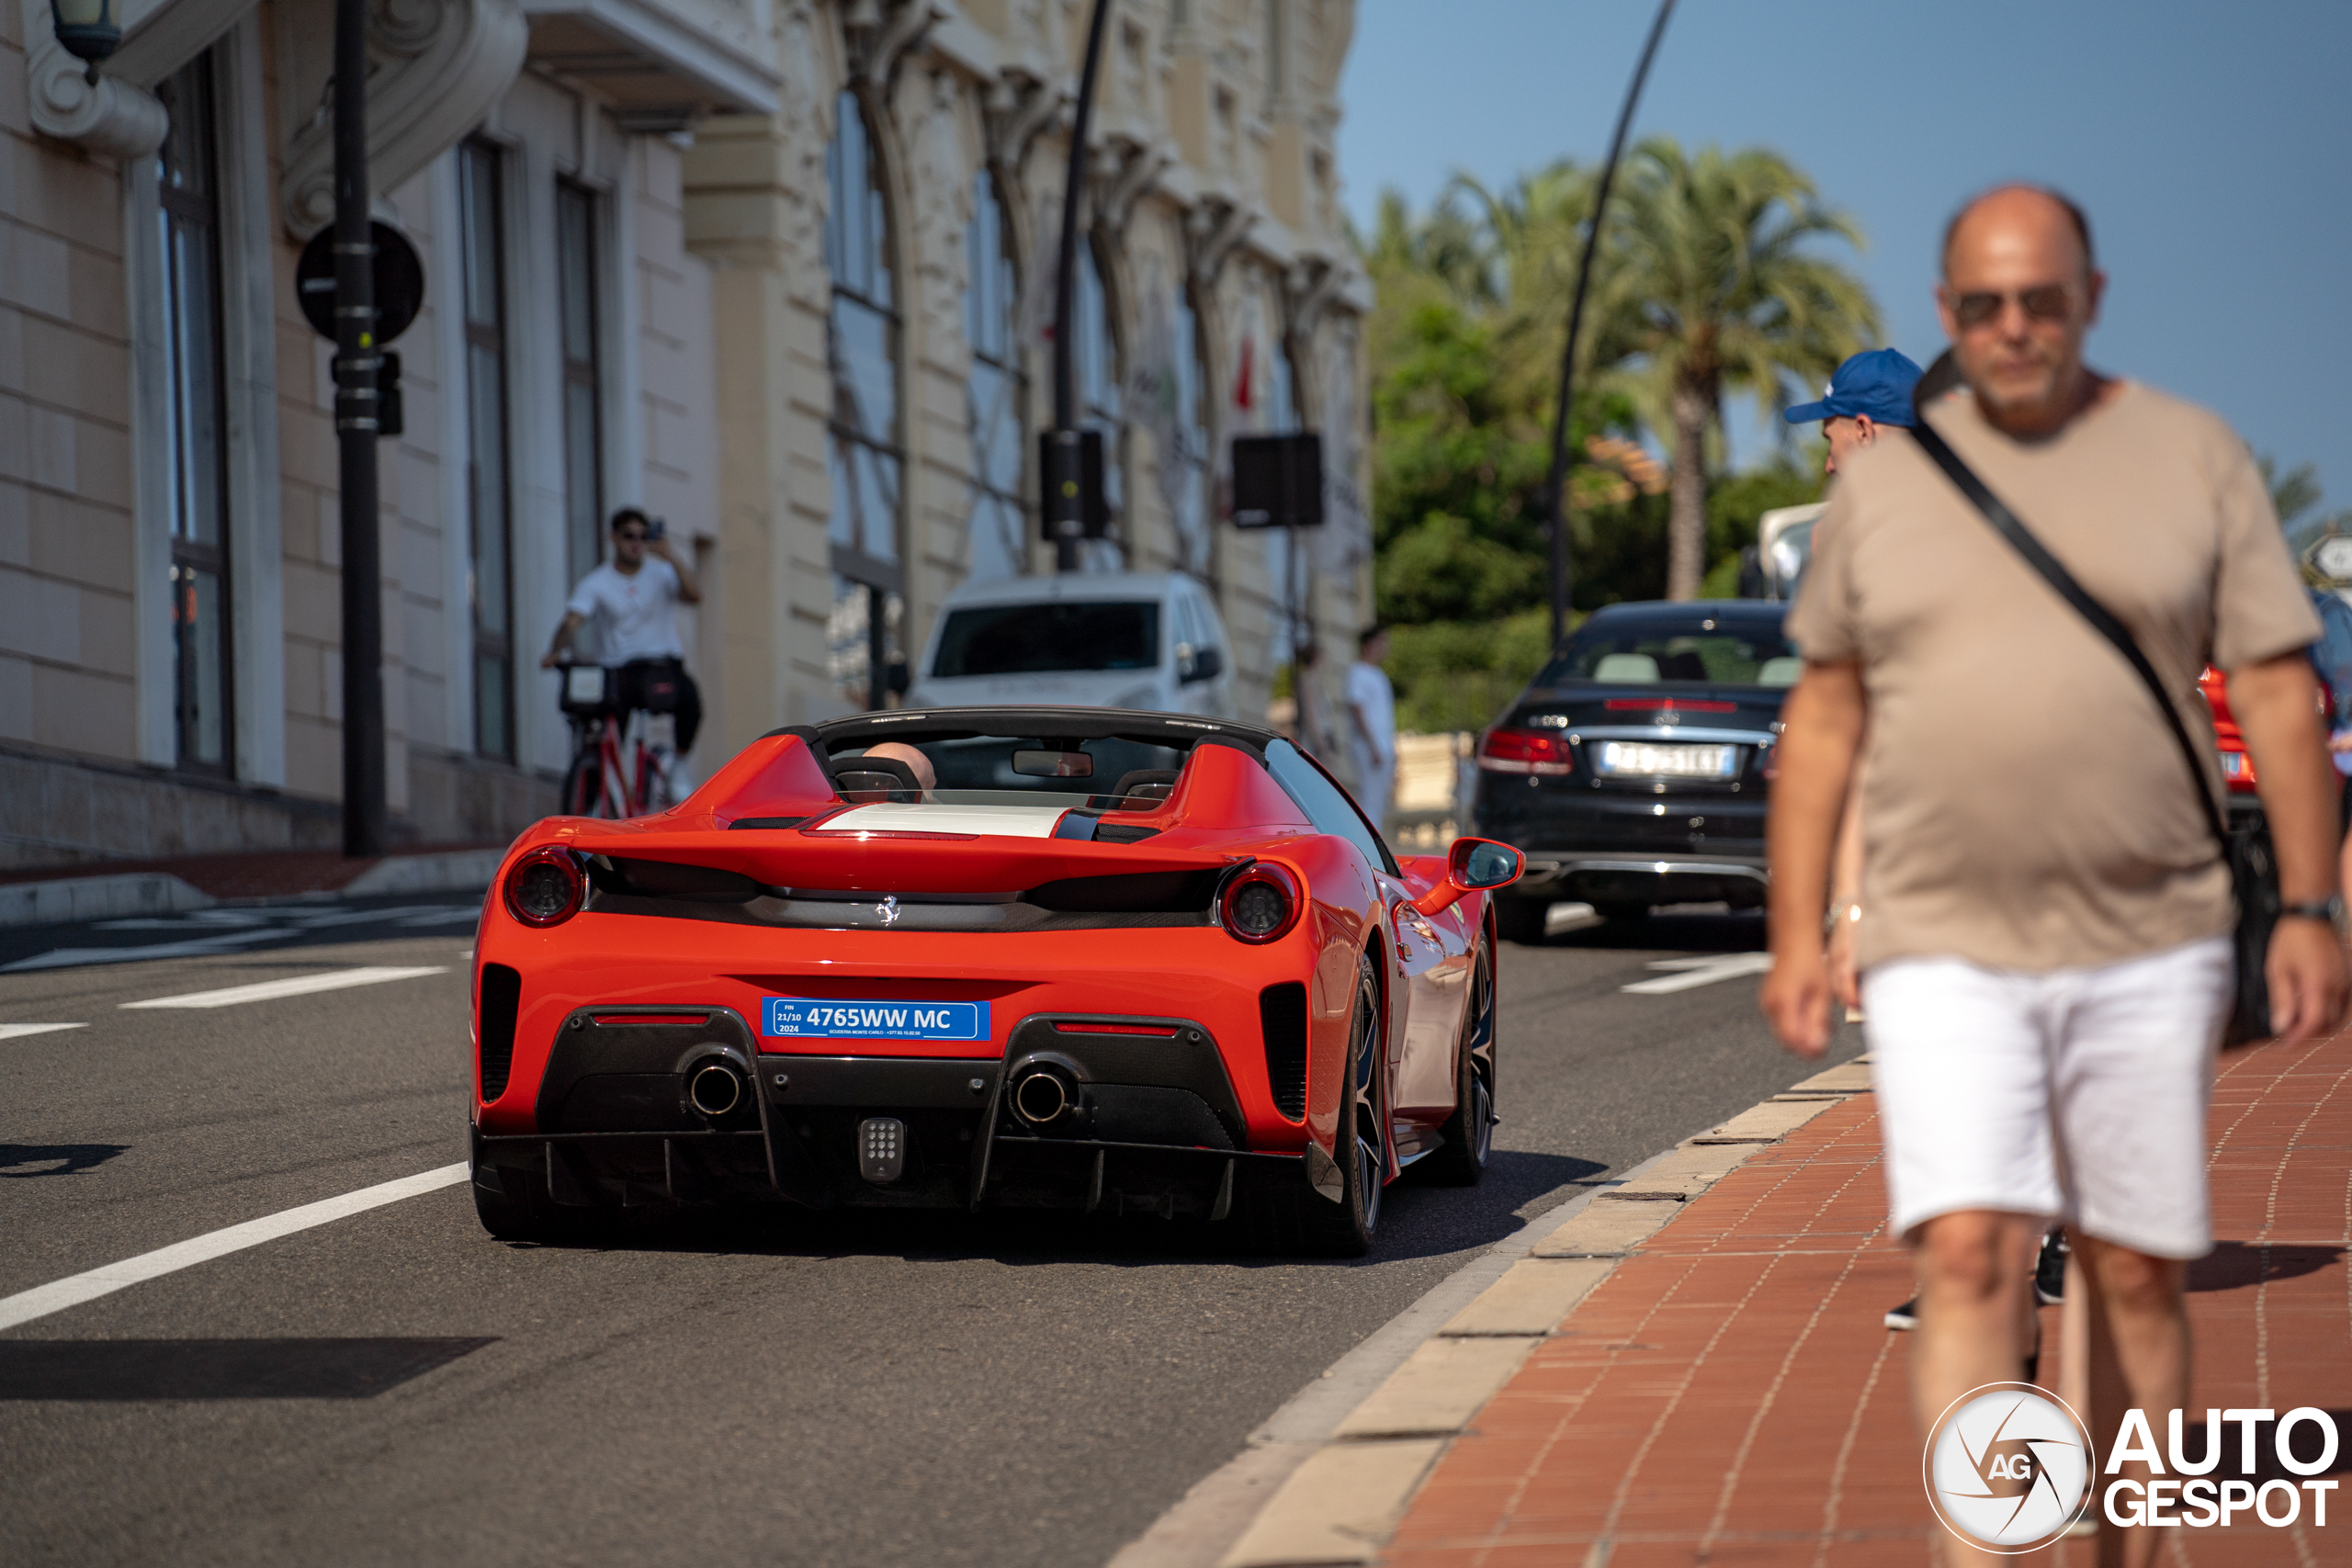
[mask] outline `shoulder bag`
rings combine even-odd
[[[2282,903],[2267,827],[2257,816],[2234,828],[2208,791],[2201,756],[2164,683],[2120,620],[2090,595],[1920,414],[1911,431],[1913,438],[1991,525],[2041,579],[2124,658],[2143,683],[2176,741],[2220,853],[2230,870],[2236,901],[2234,997],[2223,1041],[2233,1045],[2271,1034],[2266,966],[2270,940]]]

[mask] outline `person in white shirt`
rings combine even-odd
[[[1375,626],[1360,635],[1358,658],[1346,673],[1344,694],[1350,716],[1349,745],[1356,781],[1356,800],[1374,825],[1384,833],[1396,768],[1394,692],[1390,681],[1381,667],[1390,649],[1386,630]]]
[[[623,691],[639,690],[650,677],[673,678],[677,693],[674,715],[675,753],[681,760],[691,750],[702,716],[698,689],[683,666],[684,649],[673,614],[676,604],[698,604],[703,597],[695,578],[641,510],[632,507],[617,510],[611,521],[612,559],[585,574],[572,593],[541,667],[552,667],[563,660],[583,623],[593,625],[601,663],[624,670]]]

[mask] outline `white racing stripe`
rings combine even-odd
[[[42,1034],[56,1032],[87,1028],[88,1024],[81,1022],[57,1022],[53,1023],[0,1023],[0,1040],[5,1040]]]
[[[328,972],[201,992],[187,993],[119,1004],[122,1009],[209,1009],[351,987],[447,972],[447,966],[372,966]]]
[[[459,1162],[243,1223],[0,1299],[0,1330],[7,1329],[144,1281],[288,1235],[468,1180],[469,1165]]]
[[[1711,958],[1655,961],[1649,967],[1677,971],[1655,978],[1623,986],[1622,992],[1641,995],[1658,995],[1674,993],[1770,970],[1772,956],[1767,953],[1747,953]]]

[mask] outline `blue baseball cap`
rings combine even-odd
[[[1921,367],[1893,348],[1856,354],[1838,367],[1820,400],[1790,408],[1783,416],[1791,423],[1866,415],[1875,423],[1909,428],[1915,423],[1910,393],[1923,374]]]

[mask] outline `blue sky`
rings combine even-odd
[[[2256,449],[2318,467],[2329,511],[2352,506],[2352,5],[2340,0],[1977,0],[1845,6],[1782,0],[1680,0],[1649,81],[1633,134],[1670,133],[1688,145],[1772,146],[1815,177],[1825,197],[1858,220],[1870,243],[1854,262],[1877,296],[1892,343],[1924,363],[1943,346],[1930,299],[1940,227],[1966,194],[2006,178],[2055,183],[2086,207],[2110,286],[2103,321],[2090,341],[2093,362],[2218,409]],[[1494,185],[1563,155],[1599,161],[1654,7],[1649,0],[1362,0],[1344,82],[1340,157],[1349,209],[1363,225],[1386,186],[1423,206],[1461,169]],[[1751,458],[1770,440],[1749,405],[1726,411],[1736,453]]]

